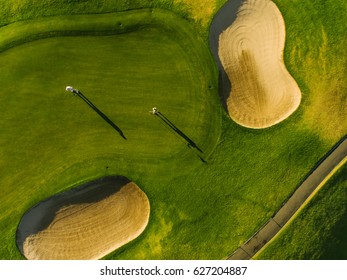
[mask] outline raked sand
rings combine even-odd
[[[233,120],[243,126],[251,128],[265,128],[277,124],[291,115],[299,106],[301,99],[301,93],[297,84],[285,67],[283,59],[283,53],[285,41],[285,26],[283,17],[275,4],[269,0],[246,0],[241,6],[236,19],[233,24],[220,35],[219,42],[219,55],[223,66],[231,82],[231,91],[227,101],[228,113]]]
[[[77,259],[81,260],[86,259],[98,259],[102,257],[139,236],[143,231],[148,223],[150,208],[149,202],[144,192],[136,185],[132,181],[124,186],[116,193],[98,202],[70,205],[59,210],[48,228],[36,234],[26,238],[23,245],[24,254],[27,259],[66,259],[70,260]]]

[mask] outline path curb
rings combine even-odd
[[[300,209],[307,201],[310,197],[319,187],[325,183],[326,179],[330,177],[344,162],[347,158],[347,134],[324,156],[308,174],[307,176],[297,188],[267,222],[250,238],[227,258],[230,260],[248,260],[253,258],[268,242],[274,238],[289,221]]]

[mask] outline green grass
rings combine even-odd
[[[121,34],[102,36],[102,31],[98,29],[101,16],[82,16],[77,18],[79,31],[87,32],[92,25],[99,36],[53,37],[34,41],[14,47],[0,54],[1,80],[0,109],[2,113],[0,124],[2,129],[0,165],[2,183],[1,192],[4,199],[0,208],[3,240],[12,246],[11,253],[1,251],[1,256],[16,257],[13,236],[21,216],[28,208],[47,196],[70,187],[78,182],[105,175],[106,165],[109,172],[128,176],[140,184],[148,177],[157,178],[153,185],[143,185],[150,197],[166,185],[157,183],[164,178],[186,173],[194,166],[203,165],[198,156],[199,152],[189,148],[183,138],[164,126],[162,121],[148,112],[154,105],[204,152],[201,156],[207,158],[215,146],[221,130],[220,109],[216,92],[216,70],[208,50],[199,39],[190,36],[192,30],[186,22],[170,13],[155,10],[153,14],[149,11],[135,11],[114,15],[106,15],[109,26],[116,26]],[[65,85],[72,85],[81,90],[97,107],[120,127],[127,139],[126,141],[80,99],[65,91]],[[40,22],[30,22],[32,34],[28,35],[28,26],[16,25],[15,37],[22,32],[22,37],[28,36],[32,38],[38,29],[40,34],[55,35],[44,31]],[[52,18],[51,25],[58,29],[69,24],[65,17]],[[137,21],[142,22],[141,26],[136,25]],[[13,208],[14,202],[18,207]]]
[[[347,86],[346,82],[347,76],[347,51],[346,47],[347,29],[347,21],[345,16],[347,9],[347,3],[343,1],[312,1],[275,1],[282,13],[286,22],[287,36],[285,55],[286,65],[299,83],[303,93],[303,102],[301,106],[303,114],[303,127],[309,127],[312,132],[326,142],[337,141],[347,132],[347,124],[345,120],[346,110]],[[342,251],[346,249],[344,233],[346,228],[345,210],[346,206],[346,192],[338,181],[343,179],[343,173],[334,177],[304,211],[280,237],[273,242],[258,258],[267,259],[345,259],[346,255]]]
[[[345,122],[347,94],[347,85],[346,81],[347,75],[347,21],[346,17],[347,7],[347,2],[340,0],[329,0],[325,1],[315,0],[304,1],[296,0],[274,0],[283,14],[286,25],[287,36],[286,40],[285,57],[286,65],[297,81],[298,81],[303,94],[303,101],[302,105],[304,112],[305,125],[320,136],[320,137],[329,141],[338,141],[347,130],[347,122]]]
[[[226,0],[201,0],[197,1],[187,0],[132,0],[130,1],[120,0],[43,0],[39,1],[33,0],[0,0],[0,6],[2,7],[0,11],[0,27],[11,23],[40,17],[44,17],[60,15],[95,14],[117,12],[125,11],[142,8],[157,8],[169,10],[174,12],[188,20],[195,26],[201,35],[207,37],[208,33],[208,27],[213,15]]]
[[[288,190],[295,187],[301,178],[305,176],[309,166],[318,160],[316,151],[324,151],[324,144],[314,135],[306,131],[301,131],[295,121],[282,123],[278,127],[260,131],[245,129],[231,122],[225,116],[223,124],[223,133],[219,144],[210,159],[208,164],[195,169],[189,176],[181,176],[171,179],[160,193],[157,193],[155,199],[160,204],[151,210],[151,219],[159,221],[150,223],[146,231],[137,241],[125,246],[107,258],[128,259],[146,258],[153,259],[221,259],[227,256],[254,233],[273,213],[276,208],[281,204],[288,194]],[[303,133],[307,139],[302,139]]]
[[[148,195],[151,205],[150,224],[140,237],[106,257],[113,259],[219,259],[227,256],[254,233],[273,213],[335,141],[347,132],[342,117],[347,108],[342,106],[340,111],[329,116],[332,108],[324,106],[326,91],[322,88],[335,83],[341,89],[347,77],[344,65],[345,19],[345,5],[343,0],[330,1],[323,12],[318,9],[321,1],[277,1],[286,21],[287,35],[285,59],[289,69],[303,91],[303,104],[295,114],[280,124],[266,130],[253,130],[240,127],[231,121],[222,110],[217,98],[217,73],[207,48],[206,33],[208,27],[194,20],[193,9],[186,9],[192,1],[153,1],[153,5],[172,10],[190,19],[190,24],[170,14],[156,10],[153,15],[146,11],[136,11],[104,15],[85,15],[65,16],[64,14],[87,14],[125,10],[146,6],[147,1],[134,1],[124,7],[124,0],[110,6],[111,1],[41,1],[34,9],[30,9],[30,1],[13,1],[4,1],[1,17],[2,24],[41,16],[60,15],[7,25],[0,29],[0,108],[1,114],[0,163],[1,181],[0,230],[2,239],[0,258],[11,259],[21,258],[15,246],[14,234],[20,218],[27,209],[48,196],[72,187],[77,184],[106,174],[105,166],[109,166],[108,173],[125,175],[136,182]],[[156,105],[168,118],[203,150],[207,164],[202,163],[177,135],[168,130],[147,112]],[[64,88],[68,83],[80,89],[91,101],[122,129],[128,140],[124,140],[105,122],[79,99],[65,92]],[[315,36],[323,26],[330,51],[322,52],[317,49],[321,43]],[[334,110],[345,96],[342,90],[334,90],[329,96],[329,100],[337,100]],[[319,70],[323,60],[326,73],[339,74],[325,76]],[[342,27],[335,28],[334,10]],[[216,1],[216,9],[225,1]],[[206,39],[203,43],[196,30]],[[14,9],[10,14],[5,10]],[[54,37],[36,40],[48,36]]]
[[[146,257],[149,251],[152,258],[157,258],[161,256],[193,259],[196,255],[205,258],[218,258],[229,253],[252,235],[274,212],[288,195],[311,169],[316,161],[338,140],[347,132],[346,122],[343,120],[347,109],[344,102],[346,95],[346,42],[346,3],[342,1],[312,1],[276,1],[285,19],[287,33],[285,55],[286,65],[299,84],[303,94],[302,104],[298,111],[284,123],[263,131],[254,131],[241,128],[234,124],[229,124],[226,117],[220,143],[212,156],[211,165],[191,174],[191,186],[198,186],[197,195],[192,199],[180,200],[188,213],[192,214],[196,199],[209,206],[196,217],[187,220],[177,218],[178,227],[172,226],[160,231],[160,224],[156,227],[152,224],[145,234],[144,241],[153,232],[158,234],[157,247],[163,249],[157,253],[151,245],[136,247],[137,243],[126,246],[117,253],[110,256],[121,258]],[[188,235],[183,224],[191,222],[192,226],[199,225],[194,235]],[[200,190],[214,189],[205,197]],[[323,37],[319,30],[325,30],[325,42]],[[341,229],[345,222],[341,219]],[[333,231],[332,235],[341,234]],[[180,182],[187,180],[184,176]],[[205,232],[209,232],[207,239]],[[346,203],[344,198],[342,205]]]
[[[346,204],[347,196],[347,165],[345,164],[323,187],[294,220],[283,231],[263,252],[259,254],[258,259],[329,259],[327,260],[347,259],[347,236],[346,238],[347,226],[346,222],[347,214]]]

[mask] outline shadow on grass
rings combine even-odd
[[[179,129],[166,117],[160,112],[157,112],[156,115],[157,116],[167,125],[175,132],[185,140],[187,141],[188,147],[197,149],[199,152],[203,153],[203,151],[186,135]]]
[[[324,245],[323,252],[319,259],[326,260],[346,260],[347,258],[347,240],[346,236],[347,228],[346,222],[347,220],[347,211],[345,211],[341,218],[339,220],[333,227],[331,231],[332,232],[328,239],[323,243]]]
[[[93,110],[109,124],[120,134],[120,136],[126,140],[128,140],[127,139],[121,129],[113,122],[102,112],[85,96],[84,95],[82,92],[78,91],[76,92],[78,93],[74,93],[77,95],[90,106]]]
[[[192,148],[197,150],[198,152],[203,153],[203,152],[196,144],[196,143],[192,140],[185,134],[179,129],[165,116],[160,112],[159,111],[154,114],[154,115],[162,121],[163,125],[167,127],[167,128],[175,133],[185,141],[187,142],[187,145],[202,162],[206,164],[208,162],[199,154],[198,154],[192,150]]]

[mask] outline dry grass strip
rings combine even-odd
[[[116,193],[98,202],[79,204],[67,206],[59,210],[54,219],[48,228],[34,235],[29,236],[25,241],[23,246],[24,254],[28,259],[98,259],[102,257],[139,236],[143,231],[148,223],[150,208],[149,202],[144,192],[136,185],[132,181],[124,186]]]
[[[288,72],[284,64],[283,55],[285,40],[285,27],[283,17],[275,4],[269,0],[246,0],[240,8],[237,18],[231,26],[220,35],[219,42],[219,55],[224,68],[231,82],[232,88],[230,95],[227,100],[228,111],[231,118],[241,125],[251,128],[265,128],[278,123],[290,116],[299,106],[301,99],[301,92],[296,82]]]

